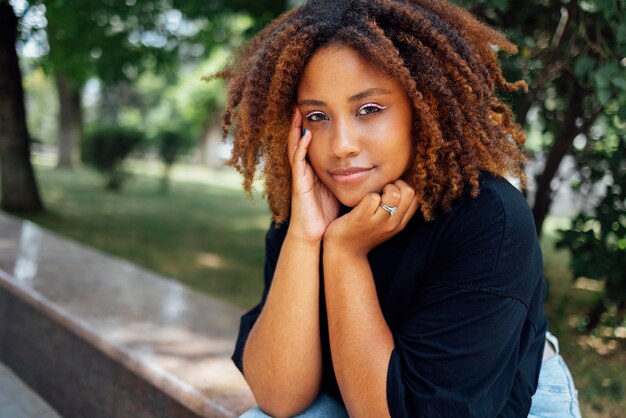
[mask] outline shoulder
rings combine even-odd
[[[444,222],[448,227],[477,230],[483,233],[489,231],[497,232],[505,234],[533,234],[527,238],[531,238],[535,233],[534,222],[531,211],[522,193],[507,180],[484,172],[480,179],[480,189],[479,194],[475,199],[467,193],[455,204],[451,213],[447,216]]]
[[[526,244],[526,247],[535,245],[538,241],[534,219],[530,208],[525,198],[519,190],[513,186],[510,182],[503,178],[496,177],[488,174],[484,174],[481,179],[481,187],[480,194],[477,200],[487,202],[487,206],[491,208],[501,219],[503,224],[503,245],[508,240],[517,243],[520,247]]]
[[[519,295],[518,283],[531,287],[541,275],[542,263],[540,250],[531,211],[522,194],[505,179],[485,174],[481,178],[480,194],[475,199],[468,194],[455,203],[453,211],[439,221],[438,230],[439,237],[435,254],[434,264],[437,281],[442,284],[483,289],[498,289],[497,293],[507,295]]]
[[[522,193],[504,178],[498,177],[486,173],[481,176],[481,185],[479,199],[482,194],[486,200],[497,199],[500,203],[505,214],[512,216],[518,216],[531,217],[527,220],[533,221],[531,211]]]

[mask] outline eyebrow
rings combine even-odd
[[[348,98],[348,102],[354,102],[359,101],[365,98],[376,95],[380,95],[391,94],[392,92],[388,90],[381,88],[371,88],[356,94]],[[298,102],[298,106],[302,106],[309,105],[307,106],[319,107],[327,105],[322,101],[311,99],[306,99]]]

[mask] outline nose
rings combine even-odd
[[[339,158],[345,158],[358,155],[360,152],[360,142],[357,130],[352,127],[350,123],[346,122],[340,122],[335,125],[331,146],[331,151],[333,156]]]

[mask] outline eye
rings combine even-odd
[[[358,113],[360,115],[369,115],[378,112],[387,108],[389,106],[382,106],[377,104],[371,103],[367,103],[359,108]]]
[[[322,121],[324,120],[328,120],[328,116],[325,114],[321,112],[317,111],[314,111],[309,113],[304,117],[308,120],[314,122]]]

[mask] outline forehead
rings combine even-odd
[[[329,93],[337,95],[341,92],[350,92],[357,93],[369,88],[381,88],[400,92],[400,88],[394,79],[386,74],[376,66],[369,62],[353,48],[341,45],[330,45],[322,48],[314,53],[305,67],[298,86],[298,96],[314,94]]]

